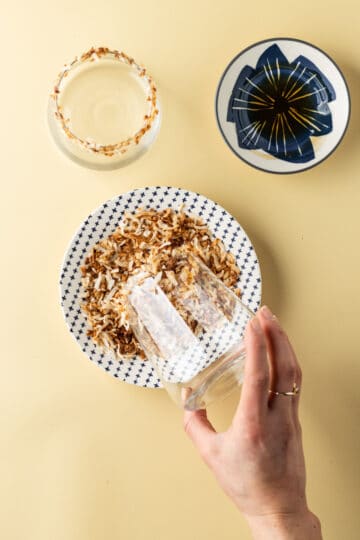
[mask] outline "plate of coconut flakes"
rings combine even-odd
[[[241,225],[220,205],[200,194],[174,187],[146,187],[122,194],[104,203],[85,219],[73,237],[65,254],[61,270],[60,281],[61,306],[69,330],[88,358],[111,375],[128,383],[151,388],[160,388],[161,384],[153,367],[146,358],[128,324],[124,298],[126,281],[136,273],[144,269],[156,275],[160,286],[169,286],[176,281],[176,255],[184,249],[196,254],[222,281],[240,297],[243,303],[254,312],[259,308],[261,301],[261,275],[258,259],[250,240]]]

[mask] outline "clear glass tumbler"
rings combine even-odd
[[[157,89],[155,83],[144,67],[138,64],[130,57],[124,53],[104,47],[91,49],[65,66],[58,76],[49,100],[48,119],[50,130],[59,148],[74,161],[86,167],[97,169],[114,169],[125,165],[136,159],[146,151],[155,139],[160,127],[160,107]]]
[[[182,270],[176,274],[172,273],[170,290],[164,290],[160,287],[161,273],[154,277],[143,271],[129,279],[128,284],[127,306],[129,323],[147,357],[153,364],[163,385],[173,399],[180,407],[190,410],[205,408],[214,400],[225,397],[242,383],[245,358],[243,336],[247,323],[254,315],[207,267],[197,256],[186,254],[176,267]]]

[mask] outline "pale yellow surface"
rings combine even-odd
[[[247,1],[103,1],[65,0],[61,2],[16,0],[1,4],[1,266],[0,499],[0,539],[11,540],[250,540],[245,521],[222,493],[181,430],[181,415],[163,392],[142,389],[119,382],[89,362],[69,334],[60,311],[58,293],[59,266],[68,241],[86,215],[105,200],[140,185],[179,185],[217,200],[236,216],[251,237],[260,259],[263,276],[264,299],[279,316],[294,342],[304,370],[301,411],[308,472],[308,492],[311,508],[321,517],[326,540],[359,539],[359,387],[360,163],[359,140],[359,18],[357,1]],[[222,140],[215,122],[213,107],[215,88],[223,69],[236,53],[258,39],[289,35],[311,41],[330,53],[344,71],[352,96],[352,121],[343,143],[327,161],[308,172],[290,176],[269,175],[251,168],[235,157]],[[160,87],[164,114],[160,137],[148,154],[130,167],[112,172],[95,172],[78,167],[60,154],[49,137],[46,122],[46,105],[51,83],[62,64],[94,44],[119,47],[147,66]],[[218,427],[226,426],[236,403],[235,397],[214,408],[211,415]]]

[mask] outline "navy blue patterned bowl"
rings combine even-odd
[[[230,148],[242,159],[251,165],[268,172],[291,173],[307,169],[324,160],[338,145],[344,134],[348,123],[350,111],[350,102],[348,90],[344,78],[335,64],[326,54],[309,44],[298,40],[280,38],[260,42],[243,51],[230,63],[221,79],[216,96],[216,111],[219,127]]]

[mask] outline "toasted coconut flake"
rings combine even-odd
[[[163,274],[163,273],[161,270],[155,277],[154,282],[155,284],[159,284],[162,278]]]
[[[95,290],[99,290],[100,288],[103,276],[101,272],[100,272],[94,284],[94,286]]]
[[[172,271],[166,271],[166,275],[169,281],[173,286],[177,286],[177,281],[175,277],[174,271],[170,270]]]

